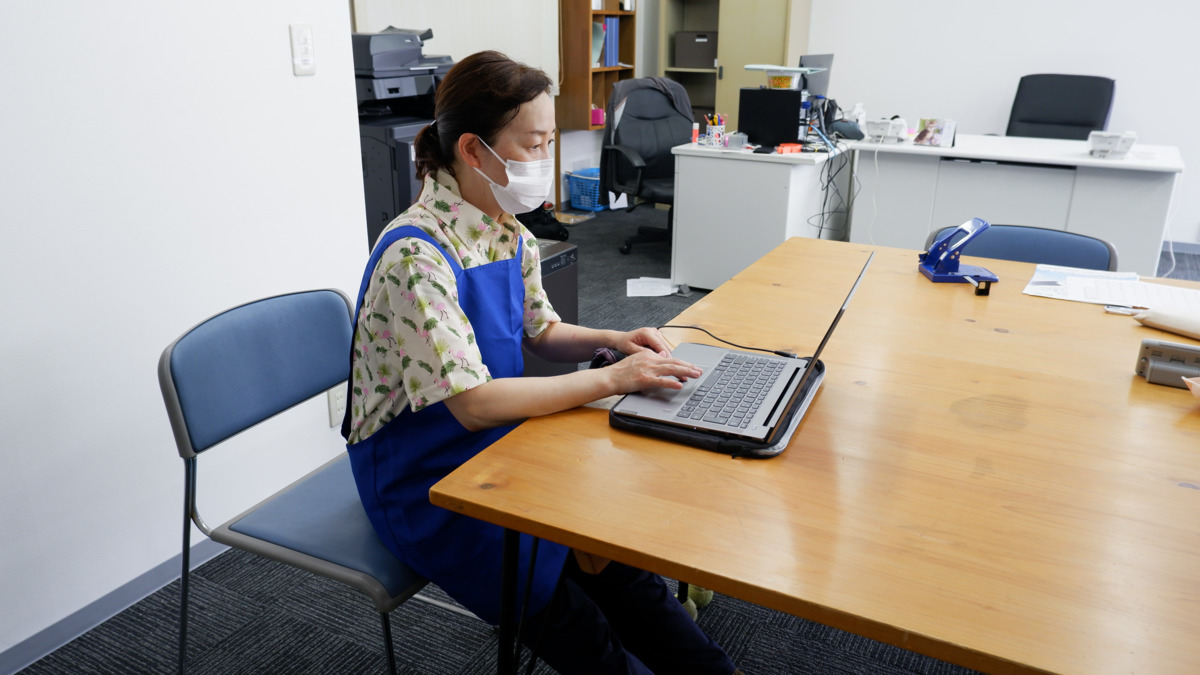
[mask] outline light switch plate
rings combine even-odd
[[[300,76],[315,75],[315,56],[312,26],[307,24],[290,24],[291,48],[293,71],[295,75]]]

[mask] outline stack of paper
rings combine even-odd
[[[1172,309],[1182,311],[1200,313],[1200,291],[1141,281],[1136,273],[1108,272],[1038,264],[1034,275],[1025,288],[1024,293],[1029,295],[1097,304],[1116,305],[1133,308]]]

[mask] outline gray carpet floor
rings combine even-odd
[[[634,244],[629,254],[620,254],[619,249],[627,238],[637,233],[639,226],[666,228],[668,212],[643,205],[631,212],[602,211],[590,220],[569,226],[569,243],[579,246],[580,323],[587,326],[623,330],[662,325],[705,295],[705,291],[693,291],[686,297],[675,296],[626,298],[626,280],[641,277],[670,278],[670,245],[666,241]]]
[[[228,551],[198,568],[193,577],[189,649],[190,671],[199,674],[254,673],[386,673],[380,624],[369,603],[355,592],[327,580],[238,551]],[[719,596],[699,614],[699,624],[726,649],[746,675],[810,673],[943,674],[971,672],[956,666],[729,597]],[[602,212],[595,218],[570,227],[570,242],[579,246],[580,324],[625,330],[644,325],[661,325],[702,296],[702,291],[687,297],[625,298],[625,279],[643,276],[669,277],[669,246],[665,243],[635,245],[629,256],[618,253],[618,246],[641,225],[666,226],[666,212],[642,207],[631,213]],[[177,580],[23,670],[28,675],[73,674],[152,674],[175,672],[179,586]],[[490,625],[446,608],[454,602],[433,585],[392,613],[399,672],[434,675],[495,673],[496,636]],[[1200,280],[1200,255],[1178,255],[1173,277]],[[535,672],[550,673],[543,663]]]

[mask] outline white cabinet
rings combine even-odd
[[[1086,141],[961,135],[952,149],[861,141],[850,144],[855,154],[854,173],[859,189],[851,207],[849,241],[913,249],[922,248],[929,233],[977,217],[996,224],[1024,225],[1066,230],[1105,239],[1117,249],[1120,270],[1152,277],[1156,272],[1176,178],[1184,167],[1177,148],[1162,146],[1136,146],[1124,159],[1100,159],[1089,156]]]
[[[1075,178],[1076,167],[1017,164],[978,160],[939,158],[931,226],[933,231],[978,217],[995,224],[1014,224],[1065,230]],[[923,238],[909,247],[922,247]]]
[[[716,288],[792,236],[834,239],[843,239],[844,221],[832,217],[821,221],[823,204],[822,175],[828,162],[846,162],[849,156],[829,157],[822,153],[772,155],[712,150],[689,144],[675,147],[675,203],[673,209],[672,282],[707,289]],[[844,181],[849,172],[843,170],[839,175]]]

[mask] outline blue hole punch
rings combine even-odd
[[[959,263],[961,255],[968,242],[990,227],[989,223],[979,218],[973,218],[940,238],[925,252],[919,254],[919,271],[934,283],[971,283],[975,288],[975,294],[985,296],[990,294],[990,284],[998,281],[998,277],[985,268]]]

